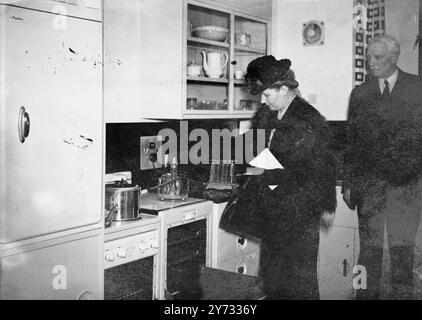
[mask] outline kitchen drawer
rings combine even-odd
[[[226,260],[221,261],[219,258],[217,268],[219,269],[237,273],[254,276],[258,276],[260,261],[260,256],[259,251],[253,251],[255,252],[250,252],[241,256]]]
[[[185,224],[190,223],[207,218],[212,214],[212,202],[208,201],[196,203],[173,208],[168,210],[162,211],[161,210],[160,215],[166,214],[166,228],[171,228],[181,224]]]

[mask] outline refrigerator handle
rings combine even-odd
[[[25,107],[22,106],[20,109],[18,119],[18,133],[19,139],[21,143],[24,143],[26,138],[28,137],[30,129],[30,121],[29,114],[26,112]]]

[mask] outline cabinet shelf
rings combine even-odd
[[[247,46],[239,45],[235,45],[235,49],[236,53],[250,53],[264,55],[266,54],[266,50],[263,50],[254,48]]]
[[[236,110],[233,110],[233,114],[245,114],[245,113],[253,115],[254,114],[256,110],[249,109],[245,110],[247,109],[243,110],[245,109],[238,110],[234,109]]]
[[[247,82],[246,81],[242,79],[238,80],[236,80],[238,79],[234,80],[234,84],[240,86],[246,86],[247,84]]]
[[[228,43],[210,40],[208,40],[191,36],[187,36],[189,37],[187,39],[189,44],[208,45],[215,47],[228,48],[229,48],[229,44]]]
[[[229,83],[229,79],[225,78],[211,78],[202,76],[196,77],[191,76],[187,76],[187,80],[192,82],[196,82],[215,83],[220,83],[227,84]]]

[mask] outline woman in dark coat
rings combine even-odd
[[[261,107],[256,113],[252,122],[252,129],[265,129],[266,146],[285,169],[264,170],[261,175],[253,176],[249,181],[243,195],[239,197],[236,209],[240,213],[229,222],[233,227],[246,235],[251,235],[262,239],[261,271],[264,282],[264,288],[268,299],[319,299],[317,271],[320,219],[324,213],[334,214],[336,207],[335,159],[330,150],[330,133],[324,118],[315,108],[298,96],[298,84],[293,73],[290,69],[291,61],[286,59],[278,61],[272,56],[265,56],[256,59],[249,64],[245,77],[250,85],[252,95],[261,94]],[[276,187],[273,191],[269,186]]]

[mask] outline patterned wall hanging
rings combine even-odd
[[[366,57],[368,44],[373,37],[377,35],[381,35],[385,33],[385,0],[353,0],[354,7],[353,8],[353,41],[354,59],[353,63],[354,67],[353,84],[355,87],[363,83],[368,75],[367,61]]]

